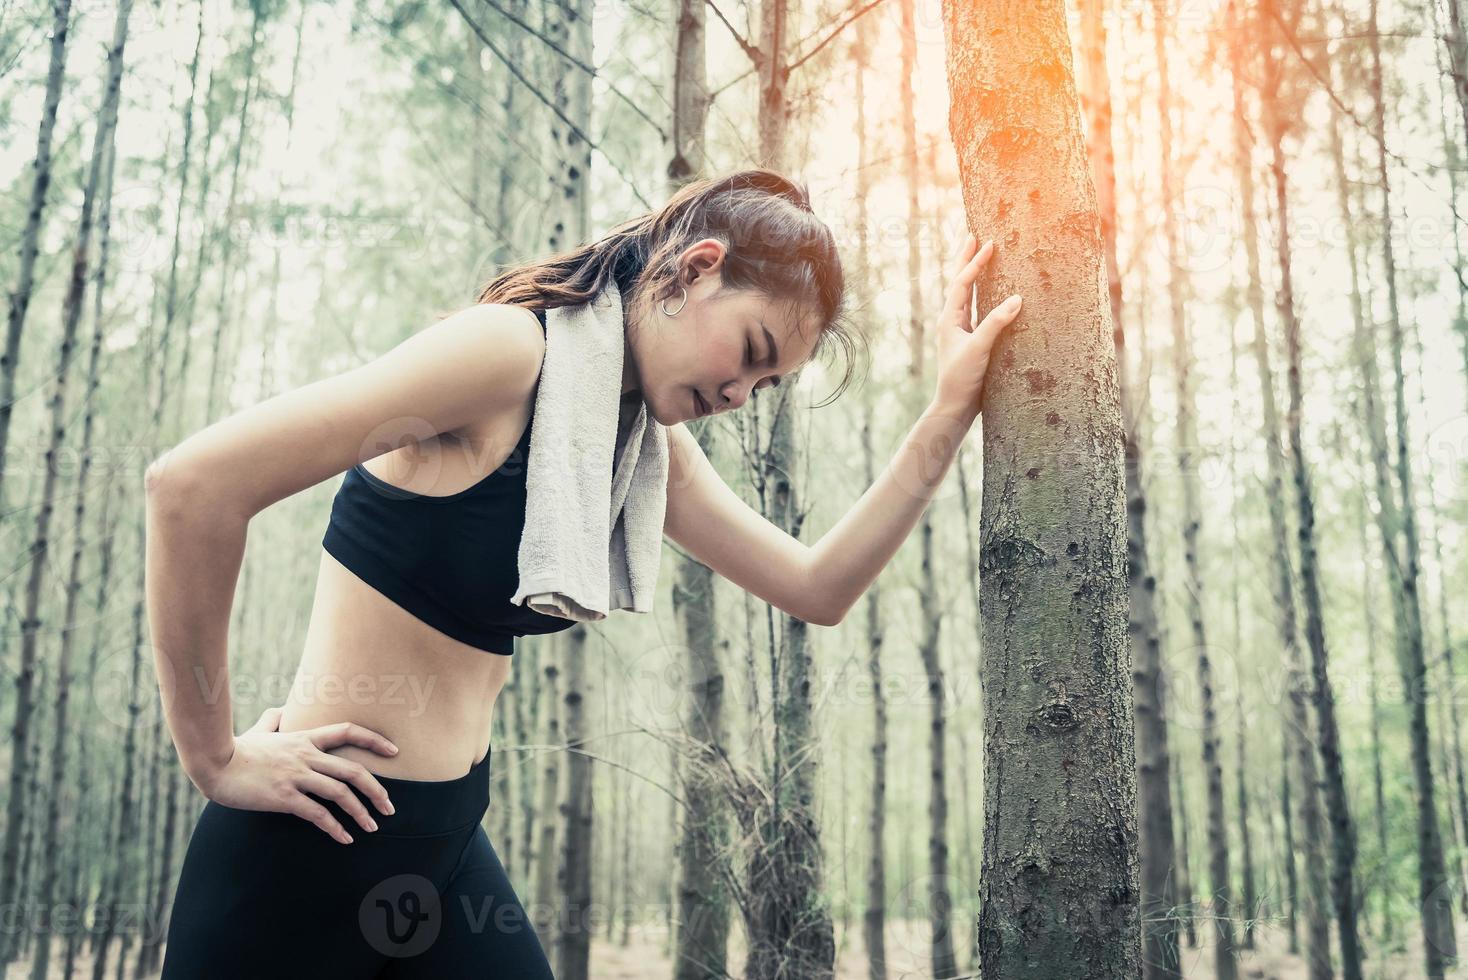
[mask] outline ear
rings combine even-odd
[[[724,244],[716,238],[705,238],[688,247],[683,254],[680,269],[680,281],[689,286],[700,277],[719,274],[726,251]]]

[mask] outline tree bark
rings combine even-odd
[[[988,309],[994,297],[1018,292],[1028,301],[1022,316],[998,341],[982,398],[984,475],[981,539],[982,676],[985,702],[985,833],[979,933],[982,972],[988,980],[1054,976],[1058,969],[1092,978],[1135,977],[1141,972],[1134,737],[1128,683],[1123,436],[1119,391],[1095,196],[1087,166],[1062,2],[943,4],[952,129],[970,228],[982,228],[998,245],[989,288],[980,290],[979,307]]]

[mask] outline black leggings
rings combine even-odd
[[[206,804],[190,839],[175,897],[162,970],[163,980],[256,980],[263,977],[357,980],[361,978],[502,978],[550,980],[553,976],[542,946],[480,822],[489,804],[489,753],[465,775],[448,781],[424,781],[378,776],[396,811],[384,815],[353,786],[380,828],[369,833],[333,801],[318,798],[354,839],[345,846],[305,819],[292,814],[231,808],[211,801]]]

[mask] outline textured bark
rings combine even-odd
[[[985,715],[985,828],[979,938],[985,978],[1052,977],[1059,971],[1092,978],[1135,977],[1141,972],[1134,737],[1128,683],[1124,485],[1120,400],[1094,190],[1088,173],[1062,3],[944,4],[952,133],[958,157],[969,227],[987,230],[999,246],[979,307],[1013,292],[1026,297],[1024,314],[999,340],[983,396],[984,487],[981,526],[982,663]]]
[[[586,669],[587,630],[578,628],[568,633],[565,643],[566,680],[563,704],[566,727],[566,791],[560,810],[563,827],[558,883],[560,901],[555,945],[557,977],[561,980],[585,980],[589,977],[590,945],[595,926],[592,883],[594,825],[592,760],[586,753],[584,742],[589,730],[585,715],[585,707],[589,685]]]
[[[1143,976],[1149,980],[1181,980],[1177,919],[1173,909],[1173,821],[1169,788],[1171,765],[1161,666],[1155,579],[1148,565],[1145,473],[1140,407],[1146,404],[1143,379],[1136,377],[1129,362],[1125,332],[1123,286],[1117,254],[1117,223],[1111,99],[1106,57],[1106,31],[1102,0],[1081,0],[1080,21],[1085,84],[1081,88],[1081,101],[1087,116],[1088,149],[1095,182],[1122,405],[1126,491],[1129,614],[1128,633],[1132,664],[1132,694],[1135,718],[1138,797],[1140,824],[1140,869],[1143,936]]]

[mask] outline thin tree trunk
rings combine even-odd
[[[560,812],[563,818],[563,844],[559,877],[561,906],[556,937],[556,976],[562,980],[585,980],[589,977],[590,949],[596,911],[592,901],[593,783],[592,761],[583,746],[589,731],[585,715],[586,696],[589,689],[585,666],[587,631],[578,629],[566,637],[566,678],[564,705],[566,726],[567,778],[566,792]]]
[[[1196,948],[1198,944],[1195,926],[1196,914],[1191,876],[1190,848],[1185,784],[1179,767],[1173,767],[1176,798],[1176,824],[1179,829],[1179,846],[1177,850],[1178,865],[1177,870],[1177,894],[1178,912],[1185,932],[1188,948]]]
[[[1195,401],[1185,303],[1185,286],[1173,188],[1174,179],[1167,25],[1172,20],[1168,0],[1153,0],[1154,48],[1158,66],[1160,176],[1164,232],[1168,253],[1168,289],[1177,408],[1178,465],[1183,489],[1182,507],[1186,603],[1201,700],[1200,736],[1207,798],[1207,822],[1210,888],[1208,911],[1218,933],[1214,951],[1214,970],[1218,980],[1236,980],[1237,968],[1225,806],[1216,714],[1213,702],[1212,667],[1203,610],[1204,585],[1198,548],[1202,516],[1198,472],[1194,460],[1198,442]]]
[[[543,753],[539,807],[539,833],[536,857],[536,879],[534,892],[542,917],[535,922],[543,944],[549,949],[555,942],[555,882],[557,866],[557,822],[554,818],[558,808],[560,795],[561,752],[547,749]],[[557,746],[561,745],[559,671],[556,656],[546,655],[542,666],[540,695],[545,707],[545,723],[539,730],[544,746]],[[544,643],[554,643],[558,649],[564,646],[565,638],[548,639]]]
[[[82,313],[97,198],[103,175],[103,165],[116,126],[125,41],[132,0],[120,0],[107,61],[106,86],[96,125],[62,313],[62,331],[57,364],[50,381],[48,439],[33,539],[25,559],[28,567],[19,661],[16,671],[16,710],[12,734],[13,760],[26,760],[30,747],[35,694],[33,689],[42,610],[43,585],[53,566],[49,558],[51,527],[59,479],[57,457],[65,445],[69,414],[67,402],[77,332]],[[57,884],[56,842],[60,818],[61,782],[65,764],[65,722],[70,644],[64,639],[58,684],[58,719],[52,763],[50,800],[47,806],[45,830],[48,845],[42,856],[42,908],[50,908]],[[13,902],[19,890],[15,875],[21,831],[29,825],[25,812],[26,796],[22,780],[28,775],[26,766],[13,764],[10,780],[0,895]],[[45,941],[38,959],[41,978],[49,961],[49,943]],[[14,951],[13,940],[7,940],[3,963],[8,964]],[[62,623],[69,624],[71,612],[69,608]]]
[[[1080,95],[1088,118],[1089,154],[1095,182],[1122,403],[1126,489],[1129,613],[1128,632],[1132,663],[1132,693],[1135,718],[1140,830],[1141,913],[1143,934],[1143,976],[1149,980],[1181,980],[1177,919],[1173,913],[1173,825],[1169,788],[1170,754],[1161,676],[1161,657],[1157,624],[1156,581],[1148,566],[1144,463],[1139,412],[1145,400],[1127,357],[1122,283],[1117,251],[1116,179],[1111,130],[1112,109],[1106,55],[1105,13],[1101,0],[1081,0],[1080,19],[1085,84]]]
[[[1275,195],[1279,286],[1277,301],[1287,352],[1287,387],[1289,395],[1286,422],[1297,513],[1297,538],[1300,560],[1300,581],[1305,613],[1305,635],[1310,654],[1319,753],[1324,770],[1324,793],[1329,819],[1332,851],[1331,888],[1345,980],[1362,980],[1362,964],[1355,899],[1356,839],[1348,804],[1333,693],[1330,682],[1314,525],[1314,501],[1309,479],[1302,428],[1303,396],[1301,377],[1300,325],[1294,305],[1290,215],[1283,143],[1286,121],[1279,109],[1278,85],[1264,101],[1265,126],[1270,142],[1270,166]],[[1267,364],[1261,359],[1262,383],[1271,385]],[[1313,791],[1304,795],[1313,801]]]
[[[723,712],[724,676],[719,657],[713,570],[686,555],[679,559],[672,602],[689,668],[689,696],[685,726],[692,754],[678,762],[685,773],[679,784],[687,806],[678,843],[678,926],[674,959],[674,980],[713,980],[726,974],[729,925],[729,900],[725,880],[729,844],[727,798],[721,790],[716,768],[726,753],[727,730]],[[705,5],[694,0],[675,0],[672,148],[667,170],[670,194],[702,174],[705,168],[705,133],[708,104],[706,73]],[[691,427],[704,453],[712,458],[716,452],[717,427],[703,423]]]
[[[1370,86],[1373,102],[1372,124],[1377,179],[1381,195],[1382,253],[1388,297],[1388,326],[1395,381],[1396,477],[1401,496],[1400,523],[1394,522],[1383,538],[1392,542],[1388,565],[1398,565],[1400,592],[1399,644],[1410,713],[1410,740],[1418,820],[1419,908],[1423,923],[1425,964],[1429,978],[1439,978],[1457,959],[1450,886],[1447,878],[1436,808],[1425,698],[1426,668],[1418,581],[1420,562],[1411,472],[1408,451],[1409,435],[1395,257],[1393,252],[1391,201],[1385,134],[1385,115],[1376,0],[1369,3]],[[1399,553],[1394,542],[1399,527],[1404,549]],[[1363,352],[1374,359],[1374,347],[1365,347]]]
[[[1290,704],[1285,738],[1294,751],[1298,815],[1304,832],[1306,945],[1312,980],[1323,980],[1333,974],[1327,908],[1327,876],[1322,849],[1325,832],[1314,790],[1318,779],[1313,745],[1314,737],[1305,701],[1303,657],[1301,653],[1285,509],[1283,461],[1284,455],[1265,323],[1257,224],[1255,219],[1252,144],[1244,98],[1246,68],[1243,31],[1249,23],[1232,5],[1235,43],[1230,48],[1233,80],[1233,127],[1246,257],[1246,300],[1254,322],[1254,351],[1260,382],[1267,488],[1265,495],[1274,550],[1273,592]],[[1267,83],[1259,96],[1266,116],[1273,117],[1272,103],[1279,97],[1278,64],[1266,48]],[[1292,844],[1290,848],[1291,916],[1298,907]],[[1296,928],[1292,917],[1292,949]]]
[[[36,153],[32,161],[32,183],[24,228],[21,233],[16,287],[9,297],[6,342],[0,358],[0,503],[3,499],[5,464],[25,318],[33,295],[34,275],[52,171],[51,146],[65,72],[70,8],[70,0],[53,0],[50,54],[45,94],[38,132]],[[11,861],[14,857],[8,843],[0,873],[0,901],[7,904],[14,900],[14,882]],[[11,938],[0,939],[0,966],[10,961]]]

